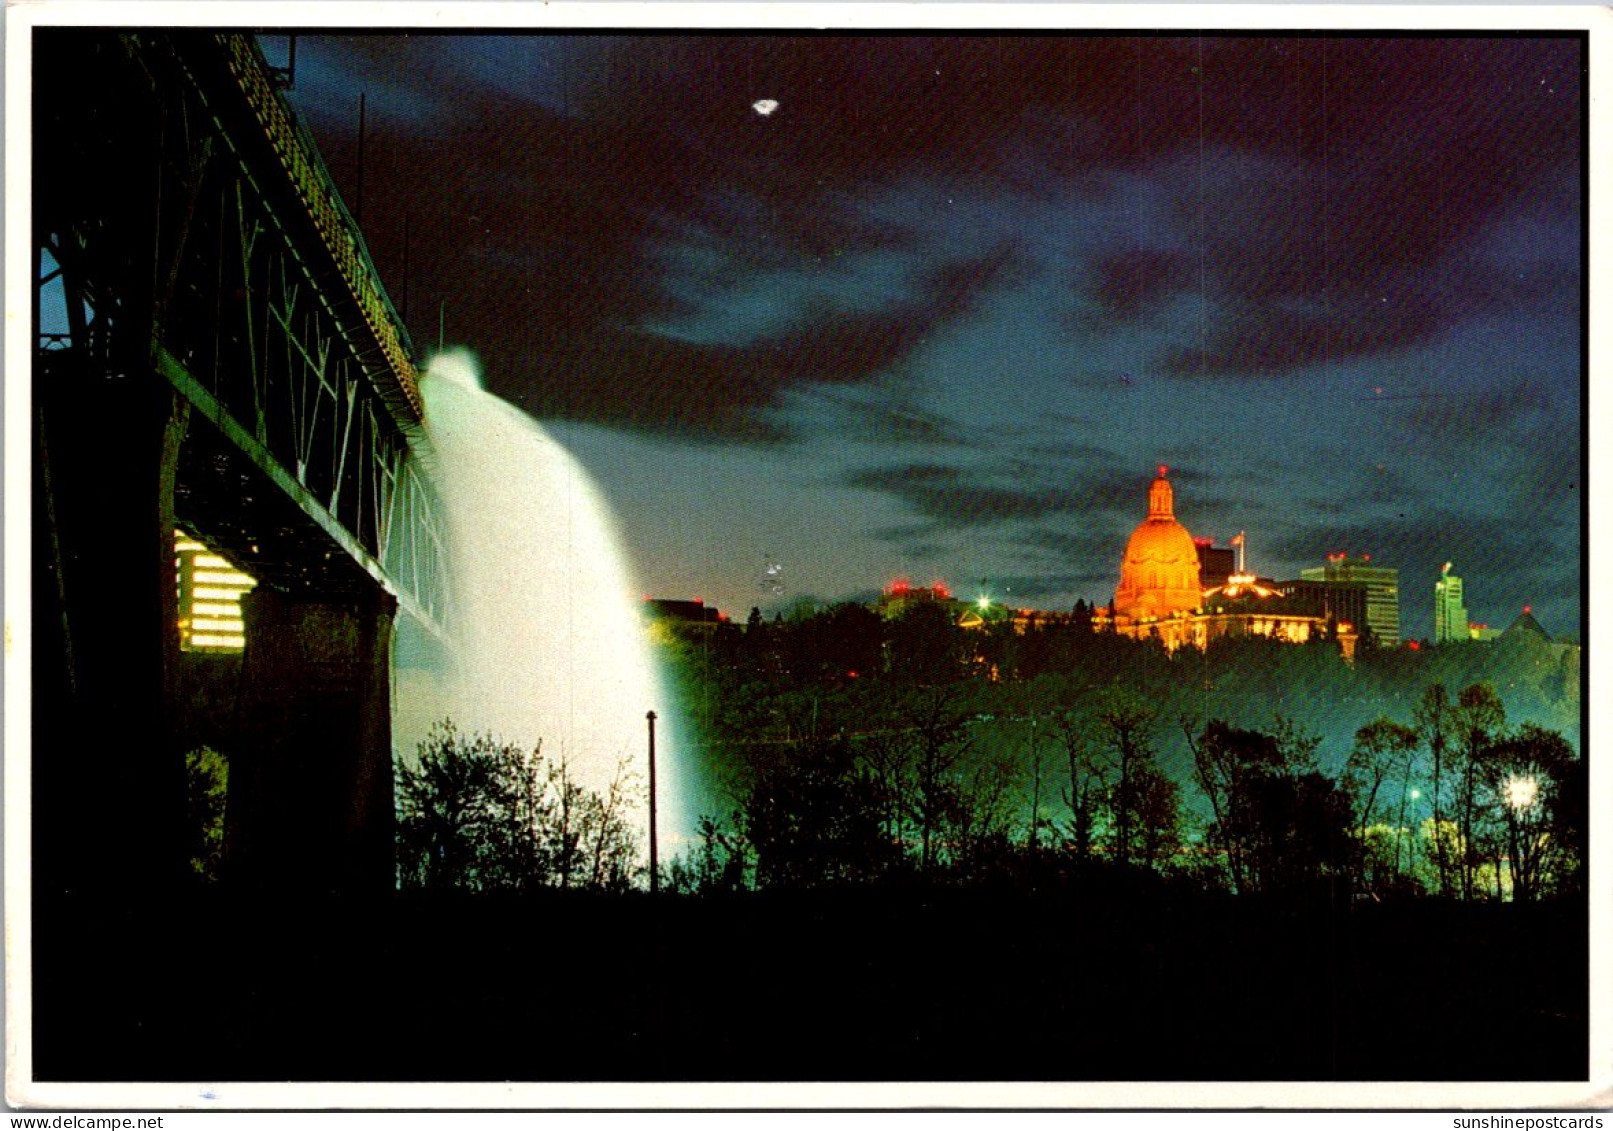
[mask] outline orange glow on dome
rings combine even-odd
[[[1147,518],[1133,531],[1122,561],[1120,585],[1115,594],[1114,613],[1140,620],[1168,617],[1178,613],[1198,611],[1202,603],[1198,549],[1191,534],[1174,518],[1174,496],[1163,464],[1159,476],[1149,487]]]

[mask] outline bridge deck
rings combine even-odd
[[[406,330],[389,302],[358,227],[346,210],[311,138],[275,88],[268,66],[250,36],[199,31],[104,31],[52,28],[35,35],[35,225],[40,247],[59,270],[70,333],[48,342],[35,380],[49,382],[77,369],[89,381],[147,372],[189,402],[193,426],[175,495],[180,519],[202,540],[275,588],[357,588],[376,583],[396,594],[410,615],[441,636],[445,619],[442,535],[434,494],[421,471],[430,464],[424,409]],[[82,420],[101,410],[87,399],[62,408]]]

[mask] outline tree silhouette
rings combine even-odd
[[[1461,893],[1464,899],[1474,899],[1476,876],[1483,857],[1480,841],[1482,830],[1478,823],[1480,802],[1478,794],[1480,780],[1485,774],[1485,762],[1506,721],[1504,707],[1494,688],[1488,684],[1480,683],[1465,687],[1459,694],[1451,719],[1456,741],[1454,749],[1461,773],[1457,801],[1462,851],[1458,862]]]
[[[1375,888],[1384,881],[1397,882],[1400,874],[1400,848],[1407,800],[1410,762],[1418,746],[1418,735],[1412,728],[1381,717],[1357,730],[1341,783],[1354,800],[1357,814],[1356,836],[1361,848],[1362,881]],[[1398,772],[1403,784],[1396,827],[1393,831],[1393,859],[1387,870],[1377,854],[1369,851],[1369,833],[1383,786]]]
[[[538,747],[530,752],[487,735],[463,735],[445,720],[421,744],[413,765],[399,758],[396,769],[398,875],[402,888],[441,891],[521,891],[549,887],[628,888],[639,869],[639,837],[625,819],[633,783],[623,763],[603,796],[575,784],[564,761],[550,764]]]
[[[885,783],[844,738],[810,735],[798,742],[771,747],[754,759],[740,814],[744,833],[754,854],[757,887],[805,888],[842,885],[879,877],[899,863],[902,848],[889,835],[891,800]]]
[[[1279,717],[1270,733],[1236,728],[1220,720],[1211,720],[1198,735],[1186,730],[1199,781],[1216,814],[1209,828],[1211,844],[1224,854],[1230,883],[1238,893],[1292,897],[1328,890],[1335,895],[1346,892],[1356,871],[1353,815],[1348,792],[1312,767],[1316,740]]]
[[[1489,796],[1488,807],[1503,823],[1513,900],[1526,901],[1536,899],[1550,882],[1575,871],[1582,832],[1574,820],[1574,804],[1566,795],[1573,791],[1580,766],[1567,742],[1558,734],[1527,723],[1512,736],[1492,745],[1479,773]]]
[[[1444,817],[1442,791],[1445,754],[1453,728],[1452,709],[1448,694],[1443,684],[1435,683],[1426,688],[1415,712],[1416,727],[1422,740],[1429,750],[1432,761],[1434,852],[1440,894],[1451,895],[1453,888],[1447,838],[1444,834]]]

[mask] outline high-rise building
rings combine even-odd
[[[1463,579],[1451,573],[1452,563],[1447,562],[1442,566],[1440,579],[1435,583],[1434,640],[1436,644],[1471,639],[1468,616],[1464,603]]]
[[[1193,540],[1198,554],[1200,585],[1205,589],[1226,585],[1231,576],[1237,571],[1236,554],[1232,547],[1216,547],[1213,538],[1195,536]]]
[[[1401,641],[1398,593],[1398,569],[1371,565],[1371,555],[1362,555],[1354,561],[1345,553],[1328,554],[1326,566],[1302,569],[1301,579],[1307,581],[1323,581],[1362,586],[1366,591],[1366,614],[1365,627],[1371,630],[1380,647],[1397,647]]]
[[[1292,580],[1279,582],[1276,587],[1294,611],[1359,628],[1367,623],[1367,593],[1364,585],[1311,580]]]

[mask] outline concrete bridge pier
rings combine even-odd
[[[135,896],[167,890],[183,880],[186,866],[184,761],[175,739],[177,642],[173,536],[174,474],[189,415],[187,404],[143,373],[107,373],[70,354],[54,355],[49,379],[35,384],[33,726],[32,794],[35,885],[40,894],[66,895],[105,890]]]
[[[394,885],[390,662],[396,598],[376,587],[354,594],[288,593],[260,587],[242,599],[246,638],[236,738],[231,750],[224,865],[227,884],[311,892],[386,890]]]

